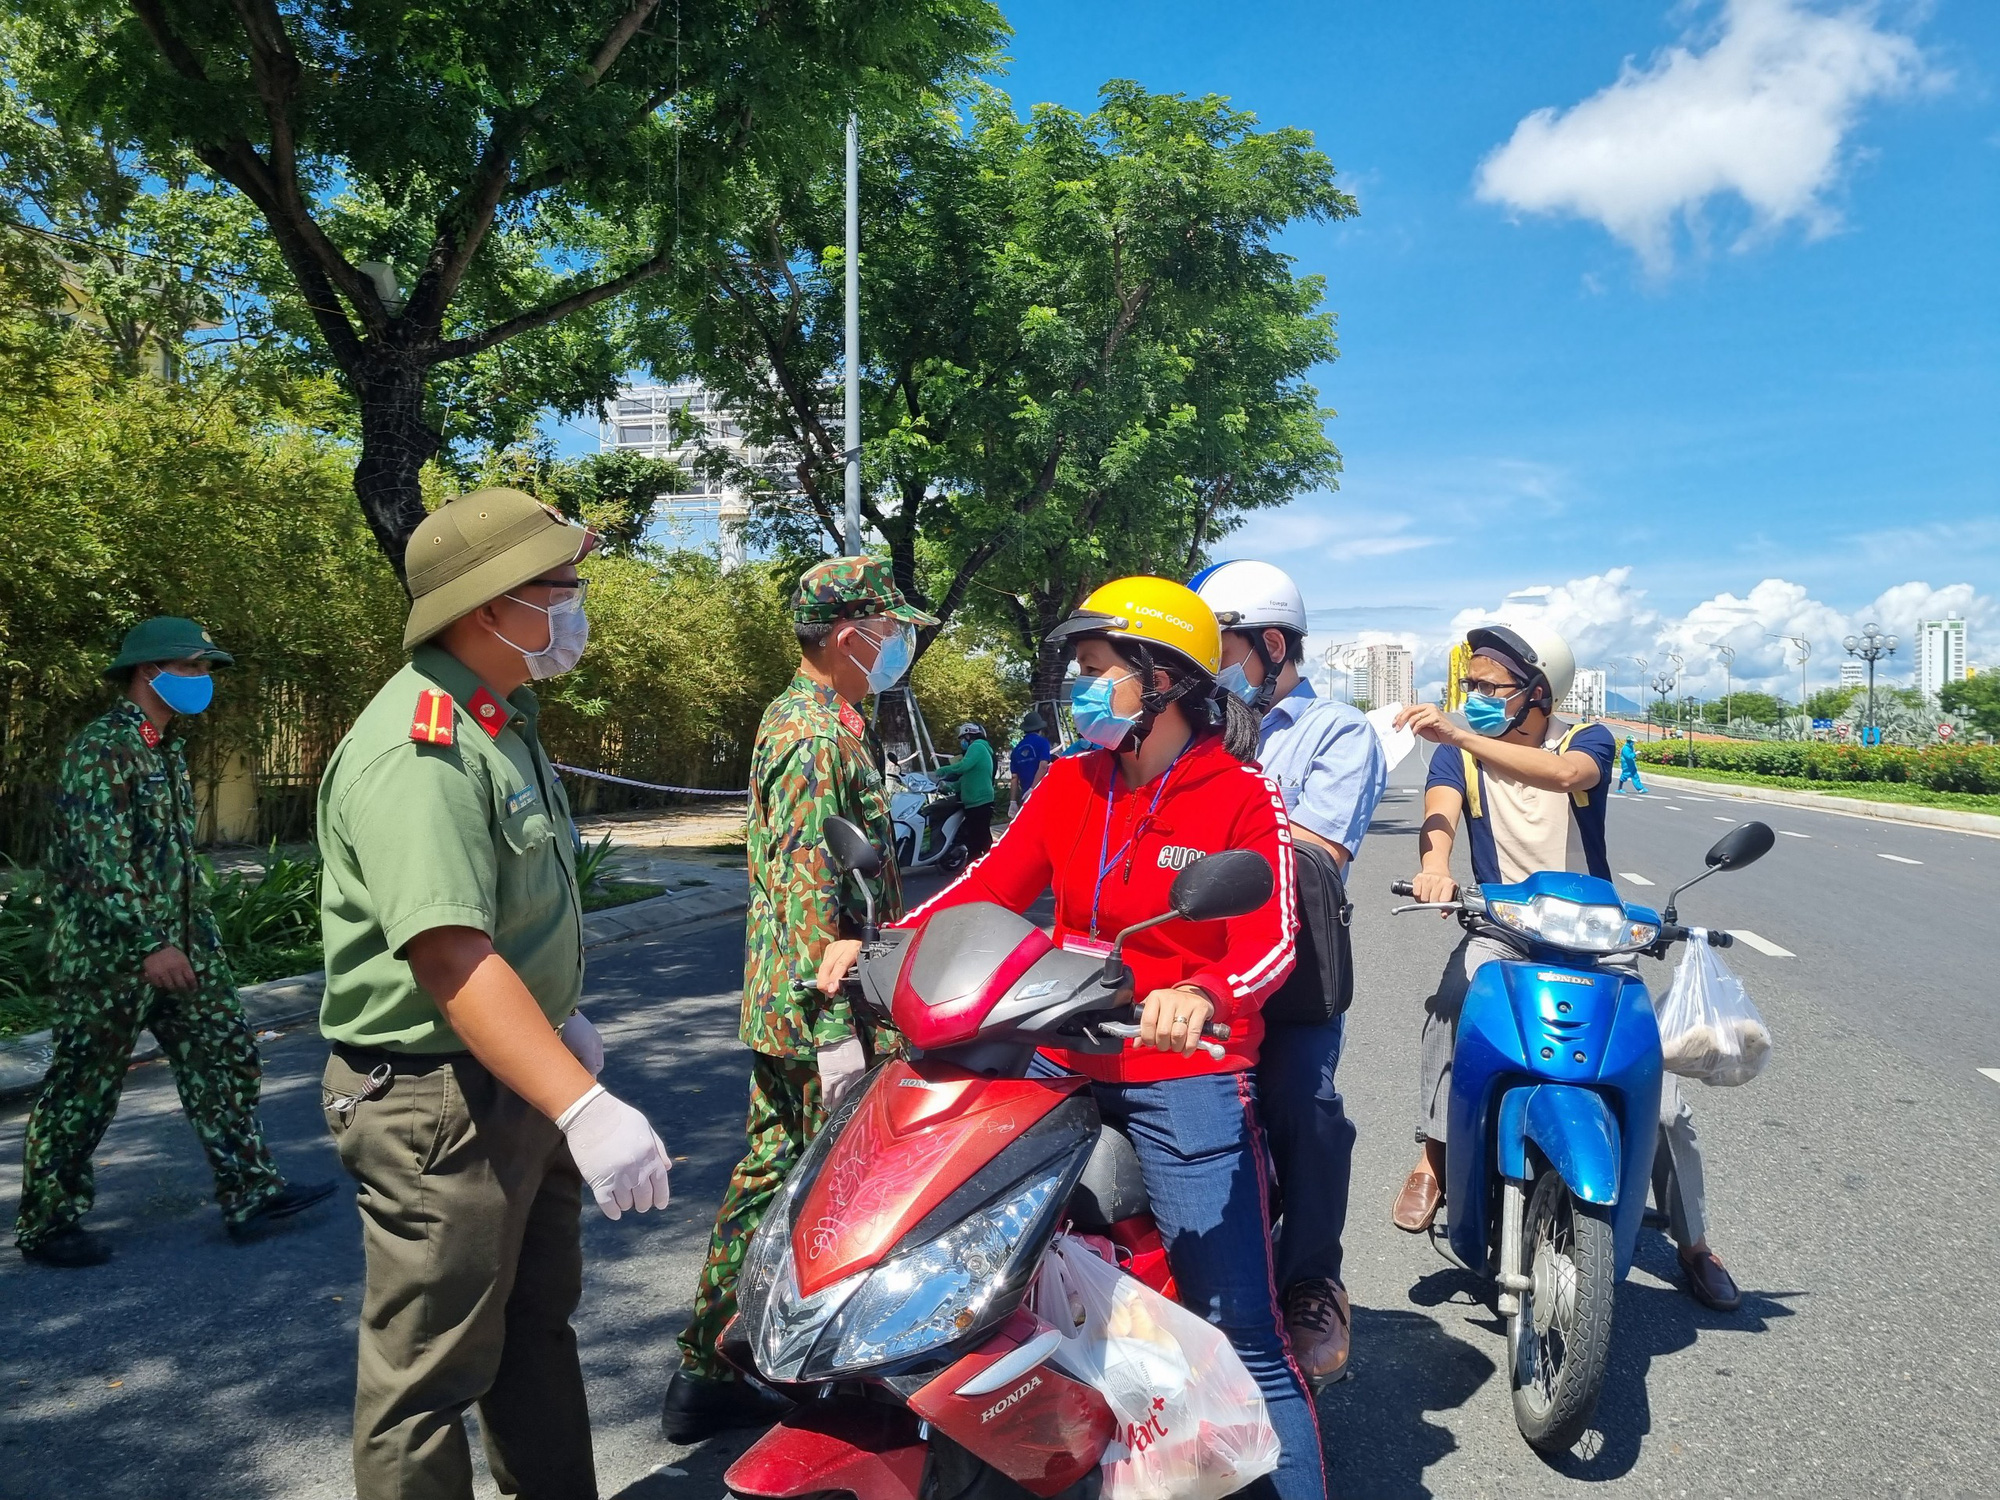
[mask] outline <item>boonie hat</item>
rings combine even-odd
[[[867,556],[847,556],[828,559],[812,566],[800,579],[793,612],[795,623],[814,624],[887,616],[911,625],[934,626],[938,619],[912,605],[896,586],[889,566],[883,559]]]
[[[412,603],[403,642],[406,652],[432,637],[453,621],[553,568],[580,561],[597,543],[596,534],[516,488],[494,487],[459,496],[426,517],[412,534],[404,556]]]
[[[110,677],[143,664],[200,660],[219,666],[233,665],[233,656],[216,646],[208,632],[196,622],[185,617],[152,617],[136,625],[124,636],[119,653],[103,674]]]

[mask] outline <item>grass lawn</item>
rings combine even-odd
[[[1641,762],[1641,777],[1655,771],[1661,776],[1742,785],[1780,788],[1841,798],[1943,808],[2000,815],[2000,795],[1935,791],[1906,783],[1877,781],[1844,782],[1769,776]]]
[[[582,904],[585,912],[594,912],[660,896],[666,893],[667,887],[660,884],[623,880],[617,881],[600,881],[582,893]]]

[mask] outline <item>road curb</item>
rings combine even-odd
[[[583,926],[585,950],[663,933],[744,910],[747,906],[747,876],[718,870],[721,880],[586,915]],[[271,1030],[317,1018],[324,985],[324,971],[241,986],[239,991],[245,1014],[254,1031]],[[46,1030],[0,1042],[0,1106],[29,1098],[39,1090],[52,1055],[52,1033]],[[145,1032],[133,1049],[134,1064],[159,1056],[160,1047],[150,1032]]]
[[[1823,794],[1674,776],[1648,764],[1642,768],[1649,781],[1737,799],[1797,807],[1844,816],[1941,829],[2000,838],[2000,816],[1968,811],[1837,797]]]

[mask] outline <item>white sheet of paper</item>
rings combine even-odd
[[[1394,727],[1394,720],[1404,707],[1399,702],[1368,710],[1365,716],[1381,742],[1389,770],[1393,771],[1415,746],[1416,736],[1408,728],[1398,729]]]

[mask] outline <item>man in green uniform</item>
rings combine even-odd
[[[717,1342],[736,1309],[734,1287],[747,1245],[775,1193],[843,1090],[858,1080],[867,1067],[866,1031],[844,999],[811,988],[830,949],[857,935],[864,906],[852,882],[839,879],[820,842],[826,818],[837,815],[859,824],[886,857],[874,894],[879,921],[889,922],[902,914],[881,755],[858,705],[899,681],[911,662],[911,627],[936,622],[904,599],[884,562],[844,556],[816,564],[801,579],[793,613],[803,659],[792,682],[767,708],[759,727],[750,773],[747,857],[750,885],[740,1039],[754,1051],[747,1123],[748,1148],[725,1192],[697,1289],[693,1319],[680,1336],[681,1364],[669,1381],[663,1405],[663,1432],[671,1442],[694,1442],[722,1429],[774,1421],[785,1403],[739,1377],[717,1351]]]
[[[580,1206],[585,1183],[608,1218],[667,1203],[669,1158],[644,1116],[596,1084],[604,1046],[577,1007],[584,965],[570,809],[536,732],[538,701],[524,684],[569,670],[589,640],[577,565],[595,539],[517,489],[487,489],[457,498],[424,519],[407,546],[412,661],[378,693],[332,756],[318,797],[327,982],[320,1026],[333,1045],[321,1096],[343,1165],[358,1183],[366,1269],[352,1438],[358,1500],[470,1500],[473,1479],[463,1412],[476,1403],[490,1468],[503,1494],[562,1499],[596,1496],[587,1406],[570,1318],[581,1294]]]
[[[240,1239],[330,1196],[334,1182],[287,1188],[269,1154],[257,1117],[262,1064],[227,966],[194,852],[195,806],[176,718],[201,713],[212,697],[211,668],[232,663],[197,623],[163,616],[133,627],[105,676],[124,683],[124,696],[69,743],[61,769],[53,857],[51,978],[59,999],[52,1060],[27,1128],[16,1244],[25,1258],[62,1268],[102,1264],[113,1252],[79,1222],[93,1204],[92,1154],[115,1113],[137,1033],[151,1028],[173,1071],[185,1113],[207,1151],[227,1229]]]

